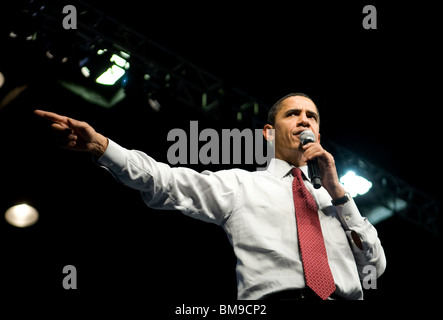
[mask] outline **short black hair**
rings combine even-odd
[[[315,104],[312,98],[306,94],[301,92],[297,92],[295,93],[290,93],[286,95],[281,98],[276,102],[274,104],[270,109],[268,113],[268,117],[267,122],[273,126],[275,125],[275,120],[276,116],[280,109],[283,101],[290,97],[296,96],[300,96],[305,97],[309,99]],[[317,107],[317,111],[318,113],[318,109]]]

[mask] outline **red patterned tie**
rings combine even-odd
[[[292,172],[294,176],[293,185],[293,193],[298,233],[299,242],[307,286],[309,287],[325,301],[336,289],[334,281],[328,262],[326,250],[322,233],[316,204],[313,197],[307,189],[303,182],[301,174],[301,170],[293,167]]]

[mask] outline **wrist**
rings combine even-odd
[[[109,143],[107,138],[100,134],[97,134],[97,137],[94,143],[92,150],[91,149],[92,154],[98,158],[100,158],[105,152],[108,146],[108,142]]]
[[[332,201],[331,202],[333,206],[342,206],[348,202],[352,200],[352,197],[347,191],[344,196],[336,199],[332,199]]]
[[[346,192],[342,185],[338,183],[339,184],[333,185],[335,186],[327,187],[325,185],[325,188],[329,194],[331,196],[332,200],[336,200],[340,198],[344,197]]]

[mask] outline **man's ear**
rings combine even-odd
[[[263,134],[264,138],[268,141],[273,141],[275,138],[275,131],[272,125],[268,124],[266,124],[263,128]]]

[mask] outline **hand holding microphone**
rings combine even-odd
[[[345,190],[339,181],[334,158],[330,153],[323,149],[319,143],[315,143],[316,141],[315,134],[309,130],[305,130],[300,135],[300,140],[303,147],[302,147],[305,151],[302,157],[303,160],[307,162],[308,166],[308,173],[312,183],[316,189],[320,188],[322,185],[327,191],[333,200],[343,197],[345,194]],[[314,143],[314,145],[307,145],[310,143]]]

